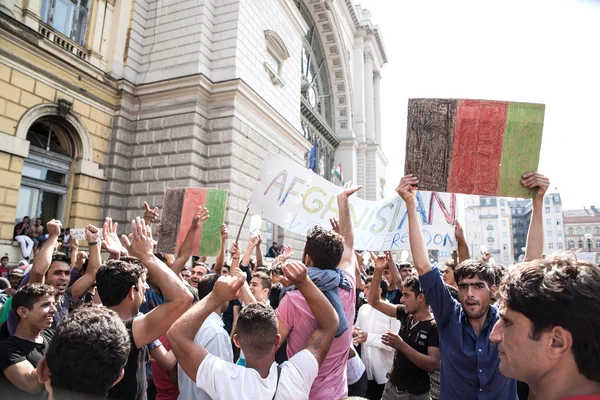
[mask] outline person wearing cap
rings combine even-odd
[[[25,275],[25,268],[18,267],[13,269],[8,273],[8,279],[10,284],[9,288],[4,289],[4,292],[8,297],[0,314],[0,324],[4,324],[8,318],[12,305],[12,297],[19,287],[19,286]]]

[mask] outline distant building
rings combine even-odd
[[[562,210],[562,201],[559,193],[550,193],[545,195],[544,200],[543,213],[544,235],[544,255],[548,255],[565,250],[565,243]],[[531,217],[532,207],[530,199],[516,199],[509,202],[511,209],[512,220],[514,256],[517,261],[523,260]]]
[[[482,245],[486,246],[496,263],[506,265],[511,264],[515,261],[513,246],[513,242],[511,226],[511,215],[510,208],[506,199],[486,196],[468,196],[465,203],[466,218],[465,237],[472,257],[479,258]]]
[[[582,210],[564,210],[563,217],[566,241],[566,245],[569,250],[576,250],[580,249],[584,252],[593,252],[597,253],[597,257],[600,255],[600,211],[593,204],[589,209],[584,207]]]

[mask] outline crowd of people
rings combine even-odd
[[[316,226],[309,231],[299,261],[292,261],[294,254],[290,246],[279,250],[275,242],[266,254],[277,257],[267,264],[261,252],[261,236],[251,237],[244,252],[236,242],[227,249],[228,226],[221,227],[221,250],[214,263],[192,256],[197,233],[211,211],[199,206],[177,254],[156,253],[156,236],[162,232],[159,210],[146,205],[142,215],[131,222],[131,232],[118,238],[118,225],[107,216],[101,230],[90,224],[85,229],[87,252],[80,250],[78,241],[68,237],[69,255],[59,251],[65,242],[60,221],[52,220],[34,234],[42,242],[31,263],[10,269],[3,257],[0,293],[0,399],[304,399],[329,400],[347,398],[415,400],[493,399],[600,400],[600,267],[577,260],[573,254],[543,258],[542,199],[549,185],[548,179],[535,172],[523,176],[523,186],[536,189],[524,263],[508,268],[488,264],[489,253],[472,259],[459,224],[455,223],[458,248],[453,258],[438,266],[431,263],[420,226],[416,196],[419,180],[411,175],[403,177],[396,191],[406,204],[412,262],[397,260],[388,251],[378,255],[356,251],[348,199],[361,188],[345,186],[337,197],[339,215],[331,220],[331,230]],[[28,247],[31,229],[28,219],[16,226],[15,235]]]

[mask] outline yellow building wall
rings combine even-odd
[[[74,98],[59,88],[50,86],[27,74],[26,69],[16,70],[0,61],[0,132],[14,136],[20,119],[30,108],[43,103],[55,103],[60,99],[65,99],[73,103],[72,113],[78,117],[88,130],[93,144],[93,161],[101,165],[105,164],[108,155],[112,116],[102,111],[89,102]],[[89,223],[97,225],[101,223],[101,198],[104,184],[103,180],[75,173],[70,179],[63,225],[75,228],[83,228]],[[16,215],[16,209],[24,159],[4,152],[0,143],[0,240],[12,240],[13,231]]]

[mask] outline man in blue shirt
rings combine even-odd
[[[440,400],[469,400],[473,399],[484,400],[490,399],[517,400],[516,381],[502,375],[499,370],[498,346],[490,346],[489,336],[494,325],[499,318],[497,309],[490,304],[496,290],[494,271],[485,261],[468,260],[460,264],[455,271],[455,278],[458,285],[460,302],[454,300],[445,285],[438,268],[431,266],[418,218],[416,192],[419,181],[414,175],[407,175],[401,179],[396,191],[406,203],[409,227],[409,239],[415,267],[419,275],[426,299],[433,311],[438,327],[440,339],[441,367]],[[539,188],[533,203],[532,219],[527,244],[526,260],[541,258],[543,251],[543,227],[542,223],[543,197],[549,185],[548,179],[537,173],[524,174],[522,185],[531,188]]]

